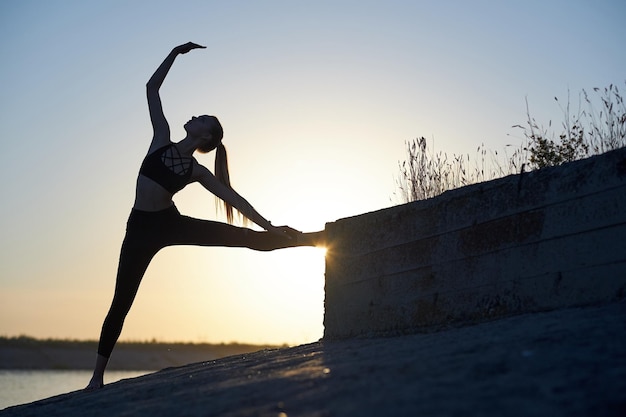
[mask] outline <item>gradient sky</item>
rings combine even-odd
[[[233,186],[274,224],[286,224],[305,231],[322,229],[325,223],[393,205],[398,161],[404,159],[404,142],[418,136],[434,138],[437,151],[473,154],[480,144],[497,151],[522,142],[522,134],[511,126],[526,122],[526,97],[534,117],[543,122],[563,120],[554,98],[616,83],[622,86],[625,78],[626,5],[625,1],[416,1],[127,1],[7,0],[0,2],[0,137],[3,147],[0,216],[0,335],[96,339],[111,299],[121,240],[133,200],[136,174],[152,137],[145,98],[145,83],[173,46],[192,40],[208,47],[179,57],[160,91],[175,142],[185,135],[182,126],[192,115],[215,114],[224,126]],[[324,256],[320,249],[301,248],[265,253],[239,249],[179,247],[162,250],[151,264],[122,333],[122,339],[207,342],[304,343],[322,337]],[[174,197],[182,213],[209,219],[217,218],[213,197],[195,184]],[[212,168],[213,154],[197,156],[199,161]]]

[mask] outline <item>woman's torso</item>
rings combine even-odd
[[[183,188],[191,181],[193,168],[196,162],[194,158],[181,155],[174,143],[169,143],[148,154],[142,163],[137,180],[134,208],[145,211],[159,211],[173,206],[172,196]]]

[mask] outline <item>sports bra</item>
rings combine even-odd
[[[188,184],[192,174],[193,166],[195,159],[191,157],[182,156],[176,147],[174,143],[170,143],[147,155],[143,161],[139,171],[139,174],[151,179],[172,194],[174,194],[182,189]]]

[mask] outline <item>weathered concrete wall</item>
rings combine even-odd
[[[447,192],[437,198],[403,205],[329,223],[326,227],[329,244],[326,258],[325,339],[414,332],[454,324],[464,324],[515,314],[603,302],[624,298],[626,286],[626,148],[599,156],[553,168],[508,177]]]

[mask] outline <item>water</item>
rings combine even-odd
[[[0,410],[11,406],[28,403],[53,396],[82,389],[86,386],[91,377],[91,371],[85,370],[0,370]],[[137,377],[155,371],[107,371],[103,382],[106,384],[118,381],[122,379]]]

